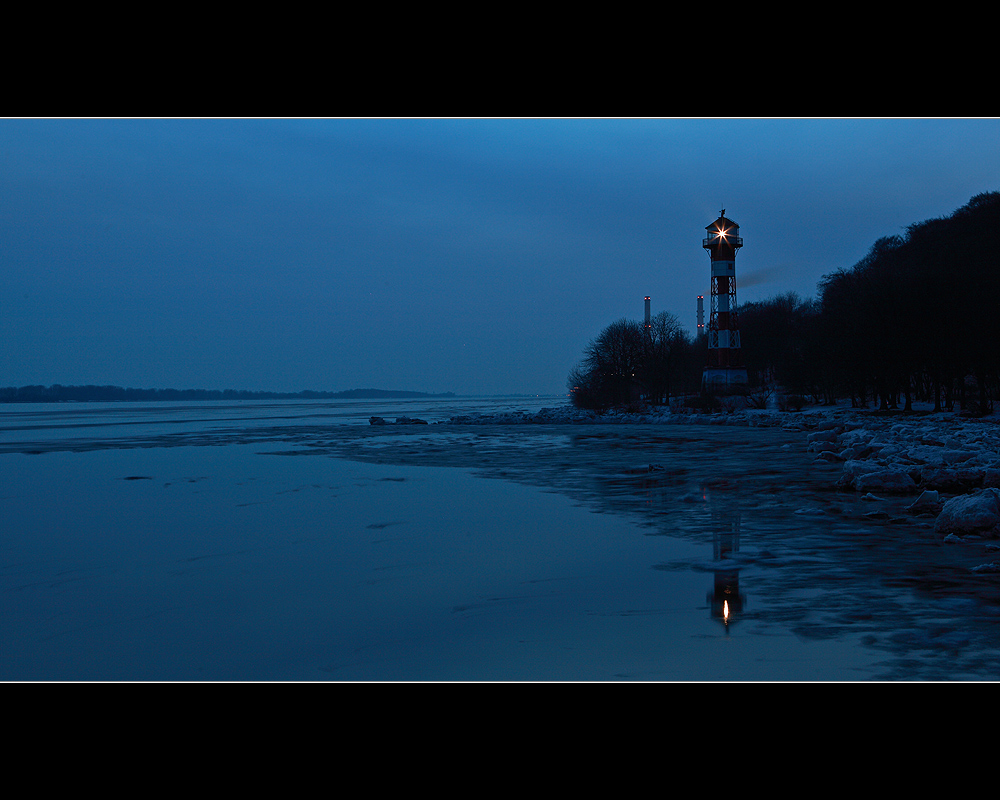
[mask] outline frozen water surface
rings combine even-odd
[[[433,425],[461,413],[534,407],[524,399],[479,401],[445,400],[0,406],[0,588],[2,594],[0,680],[992,680],[1000,676],[1000,625],[996,574],[974,572],[990,543],[945,544],[927,519],[902,514],[906,498],[872,503],[832,489],[841,469],[807,455],[804,436],[773,429],[676,425]],[[431,425],[368,425],[372,416],[425,418]]]

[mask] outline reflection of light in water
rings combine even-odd
[[[713,496],[709,488],[702,486],[702,493],[710,508],[712,538],[713,542],[713,559],[716,564],[712,591],[708,593],[708,600],[712,617],[722,622],[728,632],[730,623],[735,622],[744,609],[745,597],[739,590],[739,568],[727,563],[730,557],[739,552],[740,525],[741,519],[739,504],[735,498]]]

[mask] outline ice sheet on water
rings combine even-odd
[[[0,458],[35,458],[29,489],[44,497],[64,461],[15,454],[64,452],[74,467],[103,486],[73,508],[79,522],[38,576],[64,588],[69,575],[101,570],[132,552],[131,571],[159,547],[172,548],[174,569],[181,580],[220,579],[244,597],[243,575],[266,574],[279,586],[281,573],[306,570],[309,602],[324,598],[330,609],[357,604],[359,595],[326,596],[324,578],[344,574],[340,559],[361,558],[367,548],[385,548],[395,558],[369,563],[370,587],[389,588],[410,581],[429,589],[439,566],[472,581],[477,570],[457,559],[467,538],[495,543],[500,565],[534,551],[539,563],[569,564],[588,551],[595,569],[621,595],[590,609],[592,619],[629,615],[632,620],[671,617],[649,592],[675,597],[655,579],[702,582],[709,571],[721,581],[737,578],[746,609],[728,629],[759,645],[779,630],[806,642],[824,642],[829,656],[854,665],[885,659],[884,671],[843,672],[842,677],[909,677],[996,676],[997,632],[967,612],[960,617],[944,600],[965,597],[978,605],[996,598],[995,576],[971,568],[996,559],[983,557],[981,542],[942,549],[928,519],[899,522],[906,498],[884,498],[885,520],[865,519],[873,504],[832,490],[842,466],[813,460],[801,431],[700,425],[595,425],[399,426],[389,430],[367,424],[371,415],[446,418],[469,407],[449,400],[441,405],[408,403],[197,405],[169,408],[54,409],[50,415],[4,416]],[[449,599],[462,624],[519,609],[520,618],[538,626],[546,615],[567,625],[555,595],[527,595],[498,578],[497,593]],[[918,629],[929,620],[946,619],[977,633],[960,647],[914,654],[901,631]],[[577,579],[577,612],[597,588],[579,569],[559,577],[525,574],[523,587],[553,587]],[[222,626],[232,619],[207,582],[193,595]],[[322,521],[352,519],[352,537],[332,547]],[[189,528],[146,541],[160,519],[188,518]],[[560,646],[580,643],[564,626],[545,655],[555,667]],[[343,666],[357,661],[326,658],[329,676],[357,675]],[[538,488],[569,500],[570,506],[537,505]],[[22,525],[37,534],[36,504],[24,501]],[[711,606],[701,595],[687,613],[706,620]],[[399,609],[377,592],[363,596],[384,604],[386,624]],[[292,616],[304,611],[288,598],[271,595]],[[332,612],[310,607],[316,625],[329,624]],[[317,630],[301,619],[291,629],[309,638]],[[88,541],[101,542],[101,552],[78,557]],[[578,664],[562,663],[561,677],[579,676]],[[293,556],[294,546],[307,548],[311,567]],[[148,611],[172,620],[168,606],[152,604]],[[4,579],[27,587],[28,575],[7,573]],[[605,550],[580,550],[581,536]],[[288,545],[275,562],[271,544]],[[858,648],[861,637],[868,641],[868,658]],[[65,474],[65,489],[71,491],[74,475]],[[674,558],[679,543],[692,550]],[[100,509],[116,509],[110,522]],[[631,675],[656,676],[652,668]],[[228,641],[239,650],[251,643]]]
[[[233,437],[242,437],[244,441],[263,440],[300,431],[314,431],[344,426],[368,426],[371,416],[420,418],[432,423],[446,421],[459,414],[534,413],[546,405],[565,402],[565,398],[432,398],[387,400],[261,401],[162,402],[158,403],[69,403],[49,404],[15,403],[0,404],[0,452],[10,452],[100,448],[114,441],[123,446],[165,446],[173,443],[186,444],[196,434],[206,443],[234,441]]]

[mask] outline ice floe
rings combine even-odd
[[[939,516],[935,529],[944,534],[1000,537],[1000,424],[1000,415],[976,419],[955,413],[884,414],[840,406],[811,408],[798,413],[745,409],[716,414],[678,413],[680,409],[661,407],[638,412],[611,410],[601,414],[567,406],[542,409],[534,413],[525,411],[454,416],[439,425],[590,424],[655,425],[728,425],[777,428],[805,432],[804,450],[820,460],[844,465],[836,487],[873,499],[881,495],[916,495],[916,500],[906,509],[912,514]],[[996,505],[996,518],[992,523],[989,510]]]
[[[940,533],[961,535],[966,534],[988,535],[994,537],[1000,534],[1000,490],[993,488],[987,488],[970,494],[953,497],[944,504],[935,522],[935,530]]]

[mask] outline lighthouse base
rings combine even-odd
[[[748,382],[747,369],[738,367],[706,367],[703,372],[702,385],[702,390],[711,393],[723,393],[747,386]]]

